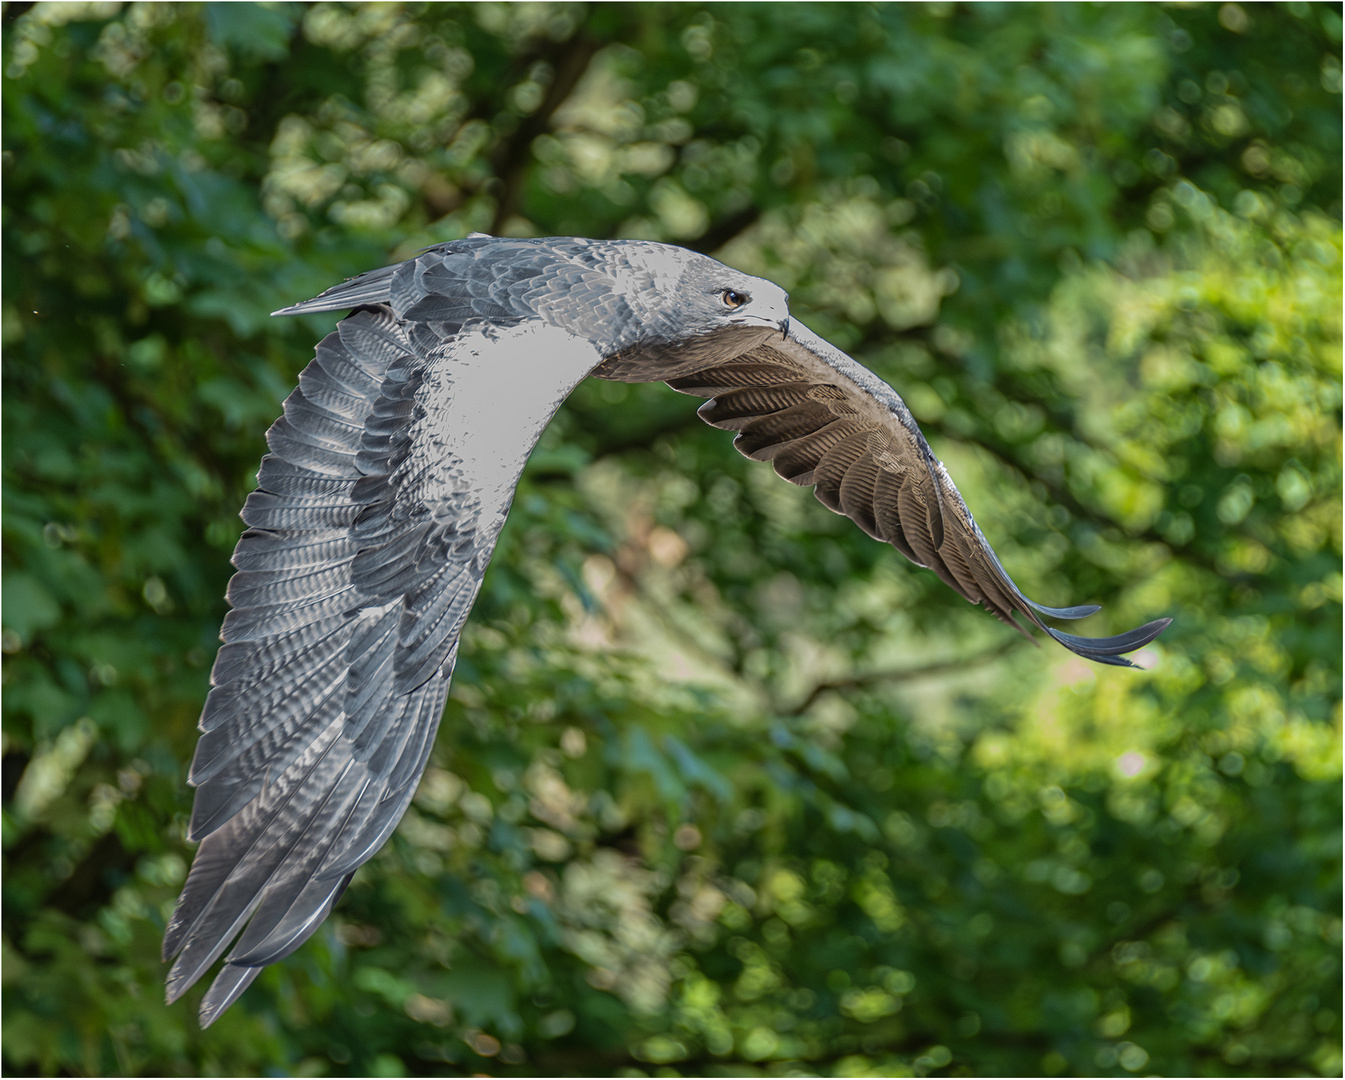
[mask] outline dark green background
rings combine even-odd
[[[9,1074],[557,1073],[646,1075],[1340,1074],[1341,19],[1338,5],[579,6],[6,4],[3,11],[4,1069]],[[469,629],[431,770],[407,819],[313,940],[203,1034],[189,1000],[166,1009],[157,943],[189,861],[185,772],[208,679],[241,506],[280,402],[333,317],[269,320],[268,313],[352,274],[472,231],[648,237],[684,243],[788,287],[796,316],[876,370],[904,395],[1018,583],[1045,604],[1104,602],[1082,633],[1109,634],[1165,613],[1177,618],[1135,672],[1091,667],[1053,646],[1038,650],[700,425],[691,400],[658,386],[583,385],[534,454]]]

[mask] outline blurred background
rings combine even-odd
[[[1341,1068],[1341,24],[1340,5],[756,5],[11,3],[3,5],[3,1068],[8,1075],[1339,1075]],[[194,1015],[204,983],[175,1008],[163,1006],[159,938],[189,862],[186,784],[244,501],[281,402],[335,316],[267,317],[348,276],[470,232],[665,239],[786,286],[795,316],[878,372],[904,396],[1019,585],[1044,604],[1104,603],[1081,633],[1110,634],[1167,613],[1177,620],[1130,672],[1033,646],[733,447],[667,387],[590,383],[576,391],[534,453],[465,638],[434,761],[404,822],[315,937],[203,1034]]]

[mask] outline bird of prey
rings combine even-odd
[[[269,433],[256,488],[246,501],[224,623],[189,780],[197,788],[188,838],[201,843],[164,939],[168,1002],[174,1002],[238,939],[199,1007],[202,1026],[212,1023],[266,966],[290,954],[319,927],[357,869],[381,847],[404,814],[429,756],[453,671],[460,632],[477,593],[527,457],[548,421],[573,388],[586,377],[661,382],[704,401],[698,413],[709,424],[735,432],[735,447],[796,485],[813,486],[818,500],[1022,632],[1015,613],[1081,657],[1118,666],[1168,626],[1164,618],[1115,637],[1089,638],[1063,633],[1042,620],[1084,618],[1098,607],[1047,608],[1028,599],[1010,579],[900,397],[871,372],[791,318],[783,289],[688,250],[651,242],[497,238],[476,234],[356,277],[275,315],[351,311],[321,343]]]

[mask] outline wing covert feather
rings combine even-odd
[[[728,362],[668,381],[675,390],[708,399],[697,412],[710,425],[737,432],[733,445],[748,457],[771,461],[777,473],[794,484],[815,486],[815,495],[827,508],[850,517],[869,535],[888,542],[910,560],[933,571],[955,591],[1030,637],[1015,612],[1078,655],[1109,665],[1135,666],[1123,656],[1151,642],[1172,620],[1161,618],[1122,635],[1092,639],[1056,631],[1041,618],[1080,619],[1099,610],[1095,604],[1053,609],[1030,601],[1016,586],[985,539],[943,464],[937,460],[902,399],[875,375],[792,319],[789,331]]]
[[[404,813],[428,758],[451,679],[459,633],[478,591],[521,468],[537,436],[566,393],[599,359],[591,344],[556,326],[501,326],[500,306],[469,296],[471,312],[433,327],[408,325],[386,306],[360,308],[323,340],[268,435],[269,450],[241,516],[248,527],[237,546],[229,604],[189,782],[198,786],[189,837],[202,843],[164,939],[164,958],[177,957],[168,979],[168,1001],[178,998],[238,939],[200,1008],[207,1025],[243,992],[261,966],[289,954],[320,926],[354,871],[386,840]],[[396,275],[377,271],[357,279],[347,297],[383,303]],[[533,361],[545,372],[520,390],[502,387],[501,372],[514,363],[513,380],[535,376]],[[428,302],[413,276],[400,287],[412,307]],[[468,437],[473,426],[489,427],[494,443],[474,450]],[[491,422],[490,408],[508,409],[512,425]],[[444,263],[425,282],[448,288]],[[478,311],[492,317],[493,327],[470,322]]]

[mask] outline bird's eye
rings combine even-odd
[[[731,289],[726,289],[721,294],[721,300],[728,308],[735,309],[740,307],[749,302],[750,298],[748,295]]]

